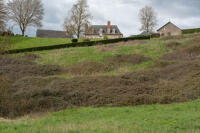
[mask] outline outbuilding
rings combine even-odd
[[[182,30],[177,26],[171,22],[169,22],[163,26],[156,31],[162,36],[166,36],[177,35],[181,35],[182,34]]]
[[[66,35],[68,34],[64,31],[49,30],[46,30],[38,29],[36,33],[36,37],[45,38],[72,38],[72,36]]]

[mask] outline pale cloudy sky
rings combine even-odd
[[[87,0],[90,7],[90,10],[93,16],[92,24],[107,24],[107,21],[110,20],[112,24],[117,25],[123,34],[127,36],[140,33],[139,29],[141,25],[138,16],[139,10],[146,5],[152,6],[157,13],[158,17],[158,24],[157,28],[158,28],[168,22],[169,20],[181,28],[193,28],[200,27],[200,0]],[[42,0],[43,4],[44,4],[45,14],[43,21],[43,25],[42,29],[63,30],[62,24],[66,16],[68,11],[70,10],[72,6],[77,0]],[[26,34],[30,36],[35,36],[36,28],[29,28]],[[15,25],[14,31],[20,33],[20,31]]]

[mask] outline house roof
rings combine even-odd
[[[87,31],[86,35],[99,35],[100,30],[102,29],[102,34],[107,35],[105,34],[110,35],[122,35],[122,34],[119,29],[117,25],[111,25],[111,30],[109,34],[107,31],[107,25],[91,25],[89,28],[88,33]],[[115,29],[115,32],[112,31]]]
[[[37,38],[38,37],[45,38],[71,38],[71,36],[67,35],[65,31],[61,31],[51,30],[46,30],[38,29],[36,33]]]
[[[176,27],[181,30],[180,28],[171,22],[169,22],[167,23],[157,30],[158,32],[160,30],[166,26],[170,24],[174,25]]]
[[[148,35],[152,34],[152,32],[143,31],[140,35]]]

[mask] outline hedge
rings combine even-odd
[[[182,30],[183,34],[188,34],[200,32],[200,28],[195,28],[197,29],[186,29]]]
[[[6,54],[12,54],[28,52],[38,51],[49,50],[65,48],[74,47],[84,47],[89,46],[102,45],[106,44],[119,42],[122,41],[137,40],[141,40],[150,39],[150,36],[148,35],[138,35],[136,36],[124,38],[113,39],[103,40],[95,41],[85,42],[81,42],[65,44],[53,45],[49,46],[45,46],[29,48],[22,49],[8,50],[4,53]]]

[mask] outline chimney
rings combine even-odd
[[[107,26],[107,33],[110,34],[111,28],[111,23],[112,22],[108,21]]]

